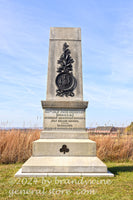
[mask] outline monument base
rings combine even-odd
[[[106,166],[99,158],[95,157],[79,157],[81,156],[73,157],[58,157],[54,156],[54,157],[49,156],[45,157],[44,156],[40,157],[30,157],[24,164],[21,169],[15,175],[15,177],[23,177],[28,176],[26,177],[52,176],[99,176],[108,176],[112,177],[115,176],[111,173],[107,171],[107,167]]]
[[[96,144],[94,141],[87,139],[40,139],[33,142],[33,147],[32,156],[23,164],[22,169],[18,171],[15,175],[15,177],[22,177],[29,176],[27,177],[38,176],[113,176],[113,174],[109,173],[107,169],[107,167],[96,155]]]
[[[76,176],[81,177],[79,176],[84,177],[82,176],[90,177],[114,177],[114,173],[113,175],[110,171],[107,171],[107,173],[22,173],[22,167],[15,175],[15,177],[49,177],[54,176],[58,177],[56,176],[69,177],[78,177]]]

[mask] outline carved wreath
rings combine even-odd
[[[74,76],[73,75],[72,71],[73,71],[72,67],[72,63],[74,63],[74,60],[72,59],[70,55],[71,53],[68,47],[70,46],[66,43],[64,43],[63,48],[63,53],[60,57],[60,59],[56,62],[60,65],[59,66],[57,69],[57,73],[60,73],[57,76],[55,81],[58,88],[56,91],[56,96],[60,96],[61,97],[66,96],[66,97],[70,96],[72,97],[74,96],[74,92],[73,92],[77,85],[77,82]]]

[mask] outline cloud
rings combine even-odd
[[[94,83],[90,83],[92,84],[85,85],[84,88],[84,96],[86,100],[89,100],[90,104],[91,107],[96,108],[110,109],[119,111],[122,110],[129,111],[133,110],[133,106],[132,102],[133,98],[132,88],[126,88],[114,86],[96,84]]]

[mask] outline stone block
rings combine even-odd
[[[33,142],[33,156],[61,156],[59,157],[65,156],[63,157],[70,156],[96,156],[96,144],[94,141],[85,139],[40,139]],[[67,147],[64,149],[62,148],[63,146],[64,145]],[[65,152],[66,148],[68,151]],[[62,149],[62,151],[60,150]]]
[[[44,156],[46,157],[40,156],[42,157],[32,157],[27,161],[25,163],[22,167],[22,172],[25,173],[107,173],[107,168],[106,166],[99,158],[95,157],[73,156],[69,157],[51,156]]]
[[[85,131],[77,131],[79,130],[74,131],[62,130],[64,131],[59,130],[61,131],[55,130],[57,131],[41,131],[40,135],[40,139],[88,139],[88,135],[87,131],[83,130]]]

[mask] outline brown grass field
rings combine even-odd
[[[25,130],[21,129],[15,130],[17,129],[13,129],[9,130],[0,130],[0,163],[7,164],[11,163],[24,162],[31,156],[32,152],[32,142],[40,138],[40,131],[42,130],[36,129],[29,129]],[[133,160],[133,136],[129,135],[125,135],[118,137],[113,137],[109,135],[102,136],[94,135],[90,135],[89,139],[96,141],[97,147],[97,155],[101,160],[106,161],[124,161]]]

